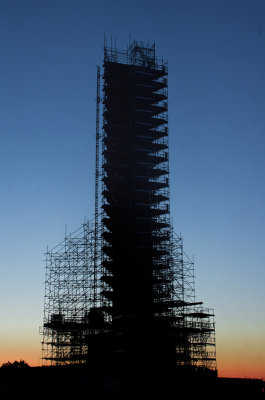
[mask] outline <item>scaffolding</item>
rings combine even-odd
[[[44,322],[41,332],[43,336],[42,345],[42,355],[43,365],[89,364],[92,350],[89,346],[89,338],[100,335],[106,338],[111,335],[111,319],[106,311],[111,309],[111,302],[103,295],[105,282],[101,279],[105,274],[99,259],[96,266],[97,270],[96,293],[95,297],[94,264],[94,221],[82,224],[80,228],[66,236],[61,243],[46,253],[45,305],[44,310]],[[171,297],[167,304],[167,314],[162,306],[158,314],[161,318],[161,314],[170,319],[174,334],[181,337],[176,348],[176,365],[181,366],[191,366],[216,370],[215,333],[214,315],[213,310],[203,307],[203,303],[195,301],[194,272],[194,264],[183,250],[183,240],[180,235],[172,234],[170,240],[169,246],[171,250],[170,257],[167,262],[172,275],[168,275]]]
[[[195,299],[194,262],[184,253],[182,236],[174,233],[170,221],[169,186],[167,78],[168,71],[167,62],[156,57],[154,44],[132,41],[125,51],[104,45],[103,124],[103,134],[99,135],[100,71],[97,67],[96,151],[95,220],[84,223],[79,229],[64,238],[62,242],[46,254],[45,299],[42,350],[43,364],[53,365],[76,364],[88,364],[101,357],[110,358],[115,354],[134,353],[158,362],[173,359],[176,366],[216,370],[214,312]],[[101,213],[98,208],[100,175],[102,177],[101,188]],[[100,146],[102,156],[101,171],[99,165]]]
[[[78,230],[67,236],[61,243],[51,250],[47,250],[46,257],[45,303],[44,310],[43,343],[43,348],[42,357],[45,362],[51,361],[52,364],[57,364],[80,361],[78,362],[84,362],[84,358],[87,353],[87,347],[84,342],[84,336],[86,331],[89,314],[91,308],[96,308],[98,299],[95,298],[94,289],[95,285],[94,278],[94,255],[93,248],[94,240],[93,231],[88,223],[84,223]]]
[[[182,366],[191,366],[215,371],[217,367],[216,362],[215,331],[214,310],[204,307],[202,302],[196,301],[195,291],[194,270],[194,263],[183,250],[183,236],[172,233],[171,250],[171,261],[173,268],[173,312],[175,320],[175,326],[181,334],[182,339],[176,349],[177,361],[177,365]]]

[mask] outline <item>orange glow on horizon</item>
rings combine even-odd
[[[264,358],[258,358],[254,356],[255,355],[250,356],[246,354],[242,354],[237,357],[233,357],[236,355],[231,355],[231,357],[224,358],[221,353],[219,359],[217,357],[218,376],[221,377],[238,378],[242,378],[265,379],[265,367]]]
[[[264,367],[259,368],[258,366],[244,366],[238,364],[236,365],[229,365],[218,368],[218,377],[237,378],[246,378],[257,379],[261,379],[265,380],[265,378]]]
[[[260,333],[252,336],[244,335],[238,337],[230,335],[220,335],[217,339],[217,369],[219,377],[248,378],[265,379],[265,353],[264,336]],[[29,338],[28,334],[22,335],[18,337],[14,334],[6,334],[1,339],[1,354],[0,365],[7,362],[11,362],[23,360],[33,367],[42,365],[41,354],[41,337],[37,334]]]
[[[0,360],[1,365],[4,363],[10,362],[12,363],[15,361],[19,361],[23,360],[32,367],[41,366],[42,364],[41,356],[41,352],[37,353],[36,352],[34,348],[31,352],[29,349],[18,351],[15,348],[12,352],[12,350],[8,352],[4,351],[1,354],[1,362]]]
[[[39,366],[42,364],[41,359],[41,350],[40,337],[39,335],[35,335],[29,338],[30,335],[24,334],[18,337],[14,333],[9,334],[5,333],[1,339],[2,343],[1,342],[2,347],[0,355],[0,365],[7,362],[11,362],[23,360],[31,366]]]
[[[225,377],[265,379],[265,354],[264,337],[262,333],[245,334],[245,335],[238,336],[234,334],[220,335],[220,337],[217,341],[217,361],[218,377]]]
[[[264,364],[258,363],[256,359],[250,360],[245,360],[245,362],[240,361],[231,359],[232,360],[226,359],[220,359],[218,363],[218,377],[237,378],[265,379],[265,371]],[[18,352],[16,348],[14,351],[2,352],[1,359],[1,365],[6,362],[11,362],[23,360],[27,363],[32,367],[42,366],[41,351],[38,352],[34,349],[31,350],[29,349],[22,350]]]

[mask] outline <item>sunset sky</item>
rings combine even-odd
[[[43,317],[45,268],[44,255],[47,245],[52,248],[64,238],[66,224],[68,233],[93,216],[94,193],[96,65],[102,65],[104,36],[116,38],[117,47],[125,50],[129,38],[144,41],[155,41],[158,55],[169,59],[169,141],[171,200],[171,210],[175,231],[183,235],[185,252],[195,258],[196,292],[198,300],[215,310],[218,375],[224,376],[265,378],[265,86],[265,0],[136,0],[132,1],[38,0],[0,0],[0,170],[1,178],[0,215],[0,305],[0,363],[23,359],[31,365],[41,365],[41,338],[39,331]]]

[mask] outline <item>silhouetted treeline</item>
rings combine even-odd
[[[2,364],[1,367],[2,368],[27,368],[31,366],[23,360],[19,360],[21,361],[15,361],[12,363],[8,361],[8,362]]]

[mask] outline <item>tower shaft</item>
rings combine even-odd
[[[169,298],[170,294],[165,289],[166,277],[168,270],[169,208],[167,102],[167,69],[165,63],[156,61],[154,44],[149,47],[133,42],[127,51],[127,61],[111,49],[105,49],[104,70],[104,101],[103,176],[103,204],[104,216],[102,221],[104,225],[103,237],[105,241],[103,248],[104,258],[103,262],[106,272],[103,278],[110,288],[103,293],[105,297],[111,300],[112,306],[110,312],[113,318],[113,323],[119,333],[135,339],[127,341],[125,346],[129,346],[131,351],[136,351],[138,333],[150,335],[157,314],[156,303]]]

